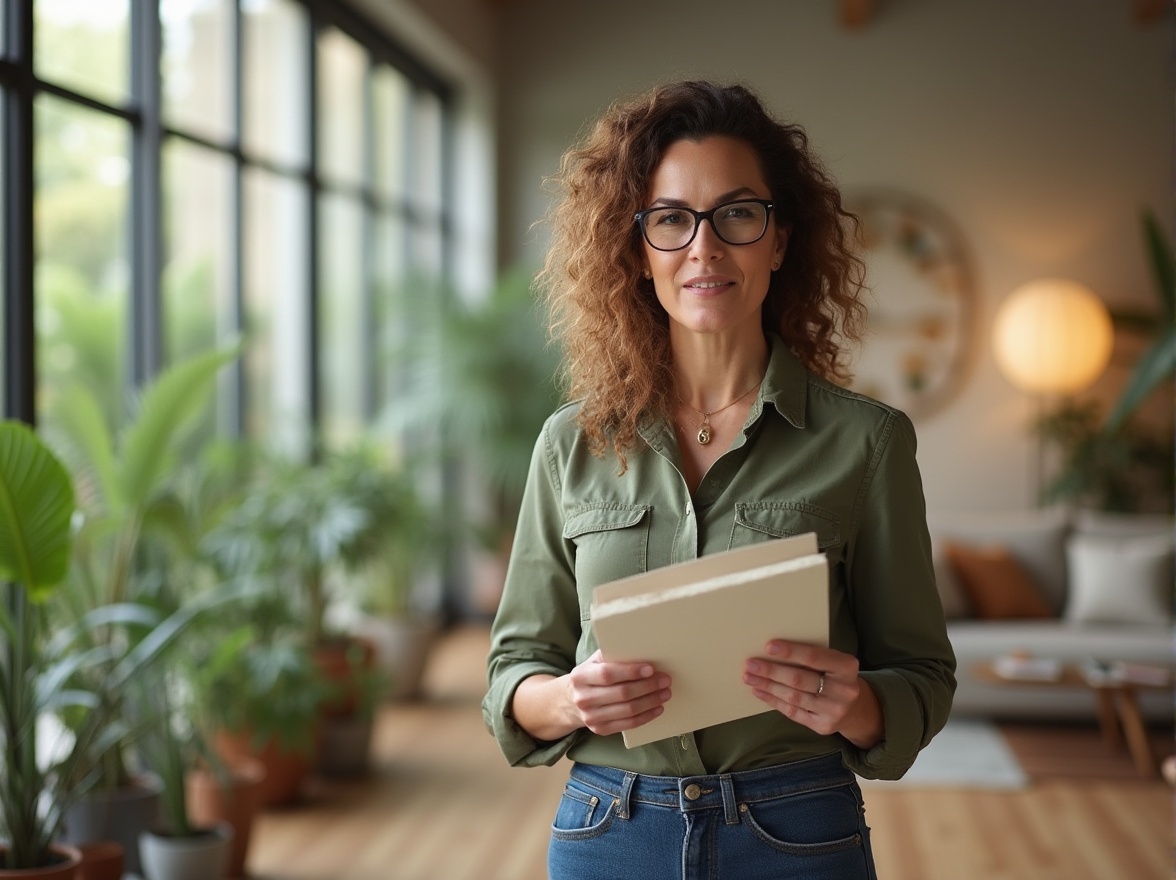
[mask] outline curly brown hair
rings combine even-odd
[[[653,293],[652,282],[643,278],[642,245],[634,214],[645,206],[650,181],[666,149],[676,141],[725,136],[741,139],[754,148],[771,193],[777,225],[792,227],[782,267],[773,273],[762,316],[765,332],[775,332],[810,371],[836,382],[848,379],[845,344],[860,340],[866,312],[861,300],[864,266],[854,252],[858,219],[844,209],[839,191],[810,148],[803,128],[775,121],[746,86],[687,81],[659,86],[636,98],[612,105],[583,140],[564,155],[559,172],[550,181],[561,196],[552,211],[553,242],[538,278],[550,311],[552,337],[562,346],[566,382],[572,399],[582,399],[578,422],[593,452],[600,455],[611,444],[625,470],[625,452],[637,445],[637,429],[649,418],[670,418],[675,397],[667,315]]]

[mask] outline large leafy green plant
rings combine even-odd
[[[1171,510],[1176,483],[1176,473],[1172,468],[1173,426],[1162,429],[1147,426],[1135,414],[1162,384],[1171,383],[1176,372],[1176,254],[1153,214],[1145,211],[1142,218],[1145,247],[1154,277],[1158,311],[1150,314],[1114,314],[1116,324],[1152,335],[1152,342],[1136,364],[1118,398],[1104,419],[1097,403],[1068,400],[1038,419],[1035,427],[1040,436],[1059,450],[1061,459],[1059,470],[1041,494],[1044,502],[1065,501],[1110,511]]]
[[[58,837],[67,808],[98,781],[101,757],[126,739],[132,727],[115,710],[119,702],[109,695],[123,693],[157,665],[187,626],[209,603],[195,603],[168,616],[146,605],[131,603],[106,604],[90,608],[77,619],[50,634],[48,609],[64,596],[61,586],[69,569],[75,496],[69,473],[53,452],[24,424],[0,421],[0,582],[6,582],[0,609],[0,626],[4,637],[0,652],[0,739],[5,759],[0,778],[0,824],[11,845],[5,867],[25,869],[48,864],[50,844]],[[50,716],[64,717],[71,722],[71,736],[62,738],[51,755],[38,754],[37,722]],[[131,636],[114,644],[106,637],[115,629]]]
[[[54,415],[60,434],[58,440],[73,470],[82,519],[76,534],[67,590],[63,591],[63,626],[73,632],[78,644],[107,659],[76,670],[72,683],[97,695],[111,717],[119,718],[128,736],[116,742],[100,756],[102,786],[112,788],[126,785],[130,779],[125,752],[133,733],[150,728],[156,717],[132,717],[122,689],[110,689],[103,682],[122,654],[133,654],[140,644],[159,645],[156,654],[176,640],[201,606],[183,601],[170,582],[189,539],[186,534],[196,529],[178,495],[182,444],[207,406],[217,373],[237,355],[236,347],[200,355],[168,368],[141,392],[127,427],[116,434],[91,393],[80,387],[68,390]],[[84,623],[96,609],[132,602],[139,608],[137,619],[110,620],[104,627]]]
[[[1119,431],[1139,406],[1164,382],[1170,382],[1176,374],[1176,250],[1167,239],[1153,214],[1145,212],[1142,220],[1146,247],[1155,283],[1155,289],[1160,308],[1159,315],[1151,322],[1155,335],[1154,341],[1141,357],[1117,402],[1108,415],[1104,428],[1107,433]]]
[[[13,421],[0,422],[0,579],[6,582],[0,614],[5,640],[0,657],[0,736],[4,749],[4,772],[0,776],[0,818],[10,845],[7,868],[31,868],[49,863],[49,847],[60,824],[59,802],[51,796],[49,809],[42,809],[43,796],[50,791],[53,775],[37,758],[36,725],[49,700],[45,649],[46,633],[43,602],[63,580],[68,568],[70,549],[70,519],[74,509],[73,488],[67,471],[30,429]]]

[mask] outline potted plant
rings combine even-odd
[[[1107,418],[1104,428],[1106,432],[1115,432],[1123,426],[1131,415],[1161,384],[1171,381],[1176,371],[1176,249],[1167,241],[1157,220],[1150,211],[1145,211],[1142,216],[1145,244],[1155,283],[1155,290],[1160,308],[1158,316],[1144,318],[1143,324],[1154,336],[1152,344],[1137,363],[1127,384]]]
[[[1153,272],[1159,309],[1157,314],[1114,314],[1116,324],[1149,334],[1153,341],[1137,363],[1105,420],[1098,403],[1067,400],[1038,419],[1034,427],[1043,440],[1059,449],[1061,462],[1057,475],[1043,490],[1043,501],[1065,501],[1092,508],[1116,512],[1171,511],[1176,484],[1171,462],[1173,432],[1170,417],[1160,426],[1149,426],[1137,413],[1160,385],[1171,383],[1176,367],[1176,254],[1153,215],[1145,211],[1142,221],[1146,249]]]
[[[300,624],[302,646],[315,661],[321,676],[331,688],[319,708],[323,724],[362,722],[370,728],[372,711],[359,711],[372,702],[364,698],[380,685],[373,668],[374,650],[369,642],[331,625],[329,612],[350,572],[363,568],[382,545],[393,523],[382,517],[388,506],[381,493],[389,486],[367,450],[327,455],[319,462],[298,462],[271,456],[263,458],[240,504],[209,537],[207,546],[225,578],[245,581],[259,600],[293,613]],[[296,650],[287,642],[286,651]]]
[[[74,508],[73,486],[65,469],[29,428],[12,421],[0,422],[0,528],[0,580],[7,584],[0,607],[0,625],[4,633],[4,661],[0,666],[0,736],[3,740],[5,765],[0,777],[0,824],[8,844],[1,852],[0,875],[36,876],[34,869],[57,869],[57,874],[46,872],[42,876],[72,877],[81,857],[77,849],[54,846],[67,793],[58,787],[73,775],[66,766],[45,770],[38,754],[35,732],[39,718],[48,710],[46,639],[44,602],[65,578],[70,555],[70,521]]]
[[[92,393],[78,386],[61,397],[55,421],[59,428],[54,440],[71,466],[78,489],[81,524],[76,533],[68,581],[55,624],[74,633],[80,647],[108,660],[76,668],[72,685],[99,694],[106,716],[119,719],[122,736],[109,738],[100,754],[95,755],[96,781],[86,798],[70,809],[63,832],[71,843],[113,838],[124,846],[128,872],[139,872],[137,834],[155,820],[158,808],[158,783],[131,764],[129,750],[136,736],[156,719],[128,715],[124,689],[104,687],[101,680],[115,667],[118,654],[135,652],[140,644],[157,644],[162,636],[173,642],[194,617],[195,606],[185,607],[168,594],[169,569],[174,563],[176,543],[165,540],[170,529],[182,534],[187,523],[177,523],[176,484],[181,447],[204,412],[218,372],[238,354],[235,347],[201,355],[168,368],[140,393],[131,421],[118,434],[106,421]],[[133,603],[141,610],[137,617],[94,626],[78,625],[98,609]]]
[[[345,588],[359,612],[351,628],[374,644],[377,664],[384,670],[387,678],[385,694],[391,699],[402,700],[419,696],[423,675],[440,627],[438,618],[417,606],[418,580],[435,572],[446,544],[446,535],[417,489],[411,467],[396,468],[373,461],[364,470],[365,478],[355,500],[381,528],[372,534],[366,552],[346,574]]]
[[[138,700],[151,707],[147,713],[161,720],[140,740],[140,748],[161,782],[161,816],[157,823],[141,832],[139,840],[140,860],[146,880],[220,880],[227,875],[234,829],[227,821],[199,825],[191,818],[187,803],[187,778],[205,751],[199,732],[191,718],[177,712],[170,695],[175,686],[166,673],[157,672],[138,682]]]
[[[234,767],[256,761],[263,767],[263,780],[257,797],[261,807],[291,803],[300,796],[304,782],[311,769],[318,740],[318,716],[328,688],[306,647],[290,608],[276,595],[252,594],[229,613],[200,628],[188,670],[188,683],[215,746],[215,753],[225,766]]]

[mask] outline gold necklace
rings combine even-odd
[[[697,431],[696,438],[699,445],[708,445],[712,438],[712,434],[709,417],[730,408],[743,399],[762,384],[762,377],[755,384],[729,403],[715,410],[705,412],[694,407],[678,395],[679,401],[702,417],[702,422]]]

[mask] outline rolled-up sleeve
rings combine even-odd
[[[842,747],[847,767],[865,778],[899,779],[910,767],[918,753],[947,722],[955,689],[955,657],[948,636],[933,570],[921,479],[916,461],[915,432],[907,416],[894,411],[880,437],[863,484],[856,511],[853,546],[848,563],[848,590],[858,628],[860,674],[878,696],[884,719],[884,740],[871,749],[860,749],[845,741]]]
[[[556,763],[587,731],[579,730],[555,742],[534,741],[514,720],[511,710],[515,690],[524,679],[539,674],[562,675],[574,668],[580,633],[580,618],[574,573],[574,548],[563,536],[563,509],[559,466],[552,444],[550,419],[538,439],[533,453],[501,602],[492,627],[487,669],[488,689],[482,704],[484,721],[511,765],[534,766]]]

